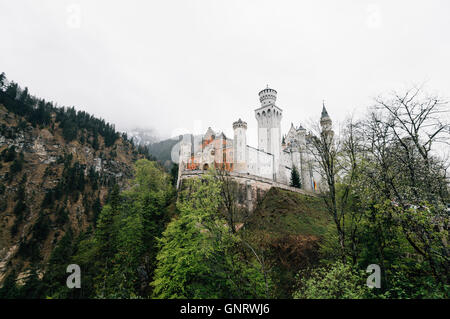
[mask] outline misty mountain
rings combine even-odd
[[[178,143],[179,139],[180,138],[172,138],[164,140],[155,143],[149,144],[148,147],[150,155],[163,165],[164,167],[169,168],[172,166],[172,157],[171,155],[173,147]]]
[[[128,137],[132,140],[135,145],[140,145],[147,146],[154,143],[159,142],[161,139],[155,131],[155,130],[148,128],[132,128],[134,129],[126,130],[126,132]]]

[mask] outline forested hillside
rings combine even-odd
[[[15,277],[19,283],[23,283],[29,275],[33,273],[42,278],[53,250],[63,238],[76,237],[95,228],[98,216],[114,185],[124,188],[128,180],[132,175],[132,165],[138,158],[147,156],[147,149],[136,149],[125,136],[115,131],[114,126],[85,112],[77,111],[73,108],[65,108],[55,107],[53,103],[32,96],[27,88],[21,89],[15,82],[8,82],[3,73],[0,77],[0,283],[7,277]]]

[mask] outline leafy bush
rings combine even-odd
[[[368,298],[373,296],[370,290],[366,285],[367,274],[361,271],[355,270],[351,265],[340,262],[337,262],[329,266],[312,269],[301,272],[297,275],[298,281],[298,288],[292,296],[296,299],[359,299]]]

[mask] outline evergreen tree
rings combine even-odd
[[[6,76],[4,72],[3,71],[0,75],[0,90],[3,90],[5,84],[6,78]]]
[[[16,283],[16,275],[15,271],[13,271],[5,278],[2,289],[1,287],[0,290],[0,299],[15,299],[20,297],[20,293],[19,288]]]
[[[73,234],[69,229],[60,240],[50,256],[48,268],[43,278],[43,295],[56,298],[67,298],[70,293],[70,289],[67,288],[66,283],[67,277],[68,275],[66,271],[68,265],[71,264],[71,258],[73,251]]]
[[[33,299],[43,298],[42,297],[41,295],[44,287],[41,280],[39,280],[36,267],[32,267],[29,271],[29,274],[24,285],[20,290],[20,298]]]
[[[295,165],[294,165],[292,170],[291,171],[291,175],[290,186],[298,188],[301,188],[301,185],[299,173]]]
[[[171,169],[170,174],[171,172],[172,181],[172,185],[175,186],[177,185],[178,178],[178,174],[179,166],[178,164],[174,163]]]

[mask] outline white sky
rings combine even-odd
[[[268,84],[278,91],[278,105],[285,111],[281,129],[286,134],[291,122],[297,125],[319,117],[323,98],[332,119],[337,123],[352,112],[364,111],[376,95],[424,82],[429,90],[448,97],[450,81],[450,1],[382,1],[342,0],[318,1],[210,0],[196,1],[188,0],[128,1],[0,0],[0,72],[4,71],[9,79],[29,88],[32,94],[89,112],[115,124],[119,130],[136,126],[154,128],[163,136],[176,135],[184,131],[205,132],[208,126],[232,136],[232,122],[240,118],[248,122],[249,145],[256,146],[256,122],[253,111],[259,104],[257,93]]]

